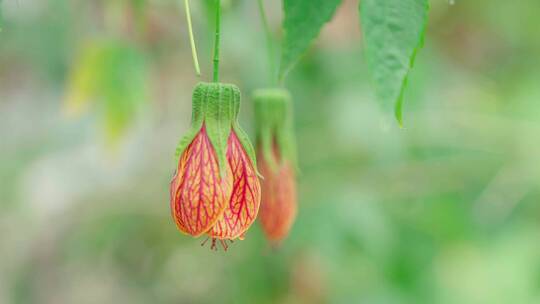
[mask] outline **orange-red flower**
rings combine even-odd
[[[260,212],[260,221],[264,232],[268,240],[276,244],[287,236],[293,224],[297,214],[296,189],[295,171],[288,160],[284,162],[276,168],[274,170],[263,157],[259,155],[259,161],[261,173],[264,177],[262,184],[262,200]],[[275,153],[276,159],[279,159]]]
[[[278,243],[288,235],[296,217],[297,213],[296,180],[295,172],[296,158],[296,152],[292,127],[292,114],[290,93],[282,89],[258,90],[254,95],[257,132],[257,150],[261,173],[264,178],[261,183],[262,193],[260,216],[260,221],[264,232],[268,240],[274,244]]]
[[[180,155],[176,173],[170,185],[171,205],[172,215],[179,230],[196,237],[206,233],[212,240],[212,248],[216,248],[216,242],[218,239],[226,250],[227,246],[226,241],[242,238],[257,216],[260,204],[261,191],[256,169],[254,151],[247,137],[238,124],[237,117],[239,109],[240,95],[238,88],[232,85],[214,83],[210,84],[202,83],[196,87],[193,96],[193,117],[192,128],[180,143],[178,150]]]

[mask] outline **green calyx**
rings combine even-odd
[[[240,91],[238,87],[232,84],[214,83],[204,83],[200,82],[195,88],[193,92],[192,103],[192,121],[191,126],[188,132],[180,141],[177,148],[176,153],[178,159],[204,126],[210,141],[216,153],[222,176],[226,171],[227,161],[226,157],[227,149],[227,143],[232,129],[235,132],[248,156],[256,168],[256,162],[254,149],[249,140],[246,134],[241,128],[238,122],[238,117],[240,106]]]
[[[257,144],[261,150],[264,160],[269,164],[272,170],[276,170],[284,161],[288,161],[296,168],[296,147],[293,126],[292,100],[288,91],[284,89],[262,89],[254,92],[253,97],[255,106],[256,130],[256,140]],[[276,149],[279,159],[276,159],[273,149]]]

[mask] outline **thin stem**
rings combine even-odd
[[[188,27],[190,42],[192,53],[193,61],[197,77],[198,76],[200,76],[200,68],[197,53],[194,37],[191,18],[189,3],[189,0],[185,0],[184,2]]]
[[[221,2],[220,0],[216,0],[216,9],[215,32],[214,50],[213,67],[213,81],[215,82],[219,82],[219,69],[220,43],[220,30],[221,24],[220,26],[221,20],[220,22],[221,16]]]
[[[258,0],[258,3],[261,20],[265,32],[266,40],[267,54],[268,58],[269,66],[270,83],[276,81],[275,76],[276,75],[274,54],[273,39],[271,31],[268,22],[265,12],[263,0]]]

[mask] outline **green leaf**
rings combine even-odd
[[[283,26],[284,36],[279,77],[281,80],[288,73],[297,62],[320,32],[322,26],[331,19],[342,0],[283,0],[284,18]]]
[[[375,84],[378,97],[384,104],[395,104],[395,115],[401,127],[402,124],[402,111],[403,93],[407,83],[408,74],[413,66],[417,51],[422,47],[427,19],[427,14],[429,6],[428,0],[361,0],[360,5],[360,15],[365,44],[365,56]]]

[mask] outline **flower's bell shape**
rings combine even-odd
[[[255,152],[246,134],[239,126],[238,117],[240,102],[240,90],[232,84],[210,83],[199,83],[195,89],[193,95],[193,109],[192,124],[188,134],[183,137],[177,149],[179,159],[176,173],[170,184],[170,201],[172,215],[179,230],[195,237],[206,234],[214,240],[232,240],[242,237],[256,218],[260,206],[261,190],[256,168]]]
[[[296,174],[296,147],[292,123],[293,117],[290,93],[283,89],[266,89],[255,91],[254,98],[257,133],[256,143],[260,172],[264,178],[262,182],[262,194],[260,220],[263,230],[268,240],[275,245],[281,242],[289,233],[296,217],[297,213]]]

